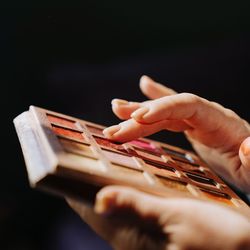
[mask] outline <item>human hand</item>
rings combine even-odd
[[[114,249],[125,250],[145,250],[149,249],[166,250],[203,249],[210,250],[214,249],[221,250],[250,249],[250,223],[248,218],[227,207],[205,201],[183,198],[163,198],[150,195],[131,188],[118,186],[110,186],[104,188],[97,194],[94,209],[78,201],[67,199],[69,204],[81,217],[94,230],[104,239],[109,242]]]
[[[123,100],[115,99],[112,102],[112,107],[115,114],[121,119],[126,120],[117,125],[112,126],[104,130],[105,136],[112,140],[117,140],[123,142],[150,135],[164,129],[179,132],[184,132],[187,138],[191,143],[193,147],[203,160],[220,175],[230,182],[246,192],[250,192],[250,125],[231,110],[225,108],[218,104],[189,93],[185,93],[177,94],[175,91],[157,83],[148,77],[142,76],[140,83],[140,87],[143,93],[148,97],[156,100],[146,101],[141,103],[135,102],[128,102]]]

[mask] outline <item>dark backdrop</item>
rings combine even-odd
[[[181,2],[177,1],[149,1],[100,1],[91,0],[82,2],[81,6],[54,8],[37,7],[1,8],[0,40],[1,52],[0,58],[1,66],[1,137],[2,155],[0,191],[0,249],[61,249],[104,249],[103,243],[99,243],[100,247],[94,244],[97,240],[71,211],[61,199],[30,189],[28,184],[24,162],[12,121],[14,117],[28,108],[32,104],[106,125],[114,124],[119,120],[111,113],[110,102],[112,98],[117,97],[132,100],[145,100],[138,88],[138,80],[143,73],[179,91],[191,92],[220,103],[232,109],[249,121],[250,116],[248,91],[250,78],[249,73],[249,21],[247,3],[239,2],[218,1],[214,4],[201,1],[199,5],[186,1]],[[163,132],[154,136],[154,138],[188,148],[190,147],[182,135]],[[89,242],[85,239],[83,235],[88,235]]]

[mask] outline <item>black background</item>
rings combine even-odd
[[[1,66],[1,149],[2,155],[0,191],[0,249],[78,249],[76,245],[67,248],[67,244],[61,243],[61,230],[73,221],[79,226],[77,220],[62,200],[29,188],[25,167],[21,151],[12,121],[15,116],[24,111],[32,104],[106,125],[111,125],[119,121],[111,112],[110,101],[115,97],[140,101],[145,100],[138,87],[138,81],[141,75],[146,74],[180,92],[191,92],[220,103],[232,109],[249,121],[249,52],[250,30],[249,9],[246,2],[217,1],[214,5],[210,2],[201,1],[198,5],[189,1],[125,1],[101,1],[89,0],[73,7],[66,4],[55,8],[29,6],[1,8],[0,40],[1,52],[0,58]],[[162,132],[152,137],[186,148],[190,147],[182,135]],[[95,249],[86,247],[81,249]]]

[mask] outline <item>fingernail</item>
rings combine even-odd
[[[250,137],[246,138],[248,139],[245,139],[243,143],[242,142],[241,150],[244,156],[246,156],[250,157]]]
[[[142,119],[145,114],[149,111],[149,108],[145,107],[141,107],[143,108],[140,108],[135,111],[131,114],[131,117],[135,119]]]
[[[152,79],[146,75],[142,75],[140,79],[140,83],[141,82],[147,81]]]
[[[127,105],[130,103],[128,101],[121,99],[113,99],[111,102],[112,105],[119,105],[117,106],[123,105]]]
[[[98,192],[100,193],[97,193],[94,207],[95,212],[99,214],[108,215],[112,212],[112,205],[110,201],[110,199],[108,199],[106,195],[105,196],[102,192]]]
[[[106,206],[104,200],[105,200],[103,196],[102,195],[98,193],[96,197],[94,208],[94,209],[96,213],[100,213],[100,214],[105,212],[106,210]]]
[[[114,134],[120,130],[121,126],[119,125],[115,125],[110,127],[109,127],[103,130],[103,132],[104,136],[109,137],[113,136]]]

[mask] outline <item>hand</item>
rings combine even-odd
[[[169,198],[169,199],[157,197],[130,188],[114,186],[110,186],[102,189],[97,195],[94,209],[85,205],[78,201],[67,199],[69,204],[81,217],[85,221],[104,239],[109,242],[114,249],[125,250],[148,250],[173,250],[192,249],[220,250],[250,249],[250,223],[248,218],[226,207],[204,201],[194,200],[186,198]]]
[[[148,97],[156,100],[146,101],[141,103],[135,102],[128,102],[124,100],[114,99],[112,102],[113,111],[119,118],[125,120],[118,125],[112,126],[104,130],[105,136],[110,139],[125,142],[136,138],[150,135],[164,129],[179,132],[184,132],[193,147],[203,160],[221,176],[244,191],[250,192],[250,125],[231,110],[225,108],[218,104],[189,93],[184,93],[178,94],[174,91],[155,82],[147,76],[142,76],[140,83],[140,87],[143,93]]]

